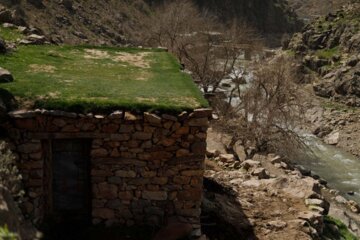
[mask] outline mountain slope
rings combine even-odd
[[[63,42],[73,44],[85,43],[94,44],[109,44],[114,45],[132,42],[133,39],[140,39],[135,36],[141,34],[142,24],[147,15],[152,13],[149,5],[155,7],[164,0],[124,0],[120,1],[116,0],[106,0],[102,1],[90,0],[54,0],[50,1],[40,0],[0,0],[0,3],[16,11],[17,23],[32,25],[42,30],[54,42]],[[292,33],[299,29],[300,23],[297,19],[295,14],[291,12],[285,0],[269,0],[264,2],[263,0],[192,0],[202,9],[210,11],[220,19],[226,21],[230,21],[234,19],[243,20],[256,28],[257,30],[265,35],[281,35],[285,33]]]
[[[335,14],[329,14],[325,17],[319,18],[311,24],[307,25],[301,33],[295,34],[289,46],[301,60],[306,69],[316,72],[320,77],[314,86],[315,93],[320,96],[334,99],[345,103],[351,106],[356,106],[360,107],[360,15],[360,3],[356,3],[344,7]]]
[[[86,43],[93,44],[105,44],[109,45],[124,44],[136,34],[142,18],[149,10],[148,6],[141,0],[136,1],[126,0],[121,1],[113,0],[98,1],[94,0],[54,0],[50,1],[34,0],[0,0],[0,3],[16,11],[16,16],[17,22],[25,23],[39,28],[54,42],[64,42],[70,44],[82,44]]]
[[[326,15],[327,14],[331,12],[341,8],[341,6],[351,1],[349,0],[288,0],[290,7],[294,9],[300,18],[305,20],[306,21],[310,21],[317,17]]]

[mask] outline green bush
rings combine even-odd
[[[0,239],[3,240],[18,240],[19,238],[17,234],[10,232],[6,224],[4,227],[0,227]]]
[[[334,218],[330,216],[325,216],[324,218],[325,228],[324,230],[322,239],[334,239],[353,240],[357,240],[357,238],[352,234],[344,223],[339,220]]]

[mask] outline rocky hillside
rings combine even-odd
[[[149,10],[148,6],[141,0],[134,1],[130,0],[119,1],[113,0],[102,1],[88,0],[54,0],[50,1],[36,0],[0,0],[1,4],[10,9],[10,13],[0,13],[0,22],[7,22],[11,21],[18,25],[23,25],[34,26],[40,29],[48,36],[51,41],[56,43],[61,42],[72,44],[109,44],[114,45],[127,43],[129,39],[135,38],[135,35],[140,32],[139,28],[143,17]]]
[[[360,7],[360,3],[347,5],[335,13],[319,18],[304,28],[302,32],[294,35],[290,43],[289,47],[302,62],[304,67],[302,70],[308,73],[316,73],[314,89],[317,95],[333,99],[345,103],[350,106],[360,106]]]
[[[54,0],[50,1],[40,0],[0,0],[0,3],[14,11],[11,13],[15,18],[14,20],[17,25],[33,25],[40,29],[49,36],[53,42],[63,42],[73,44],[81,43],[98,44],[122,44],[131,42],[136,39],[141,35],[142,23],[146,17],[151,12],[149,5],[155,7],[164,0],[138,0],[134,1],[128,0],[121,1],[111,0],[104,1],[86,0]],[[245,20],[266,35],[272,34],[276,34],[280,36],[284,33],[292,33],[299,30],[300,23],[295,14],[291,12],[285,0],[271,0],[267,1],[257,0],[231,0],[227,1],[215,0],[208,1],[200,0],[193,0],[198,4],[200,8],[209,10],[221,19],[226,21],[234,19],[238,19]],[[3,15],[6,19],[9,16]]]
[[[282,0],[270,0],[266,1],[258,0],[232,0],[228,1],[216,0],[196,0],[197,3],[201,8],[210,10],[216,14],[222,19],[226,20],[237,19],[243,19],[250,23],[262,32],[267,34],[272,33],[285,33],[298,31],[301,25],[295,14],[291,12],[287,2]]]
[[[299,17],[305,21],[310,21],[320,16],[323,16],[331,12],[335,11],[345,4],[351,1],[349,0],[288,0],[289,4],[295,11]]]
[[[298,19],[296,15],[288,5],[287,1],[283,0],[269,0],[265,1],[261,0],[225,0],[227,1],[219,0],[193,0],[201,9],[209,11],[224,21],[233,21],[231,20],[245,21],[254,27],[266,37],[269,42],[279,39],[285,33],[293,33],[301,29],[302,23]],[[173,0],[147,0],[151,5],[155,5],[164,2]]]

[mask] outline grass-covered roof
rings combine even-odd
[[[151,110],[174,111],[189,110],[207,106],[207,102],[188,74],[181,72],[179,63],[172,55],[163,50],[155,49],[112,48],[108,47],[72,46],[62,46],[46,45],[40,46],[31,45],[27,46],[21,46],[14,52],[4,55],[0,55],[0,66],[12,72],[15,80],[11,83],[1,83],[0,87],[9,91],[19,99],[21,103],[30,105],[35,108],[57,109],[71,111],[104,111],[120,109],[147,111]]]

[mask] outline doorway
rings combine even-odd
[[[52,210],[52,214],[57,222],[77,223],[90,223],[91,209],[91,192],[90,169],[90,141],[81,139],[67,139],[65,140],[53,140],[51,146],[51,158],[52,164],[51,168],[52,174],[51,180],[52,197],[51,195]]]

